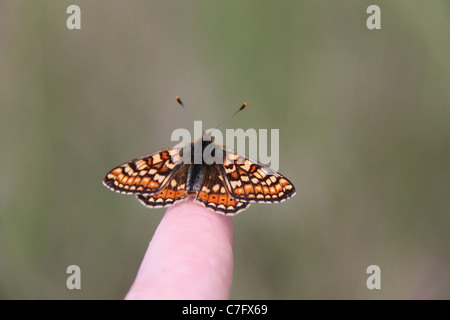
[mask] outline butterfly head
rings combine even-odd
[[[207,142],[207,144],[211,143],[215,143],[213,142],[217,139],[215,139],[214,130],[218,130],[216,129],[206,129],[202,136],[202,140],[206,142]]]

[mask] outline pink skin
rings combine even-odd
[[[231,287],[233,268],[233,224],[232,217],[217,214],[190,200],[172,206],[167,210],[152,239],[145,255],[135,280],[125,299],[228,299]]]

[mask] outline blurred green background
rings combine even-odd
[[[193,129],[193,124],[173,99],[178,94],[205,125],[212,128],[246,101],[249,107],[224,128],[280,128],[280,171],[295,183],[297,196],[277,206],[255,204],[235,218],[235,267],[231,299],[387,299],[450,298],[450,238],[449,234],[450,154],[450,3],[446,1],[363,1],[359,0],[323,1],[206,1],[2,0],[0,10],[0,299],[122,299],[129,289],[148,244],[165,210],[146,210],[134,197],[115,194],[100,184],[107,171],[128,160],[173,145],[169,138],[175,128]],[[81,266],[82,290],[66,289],[66,267],[72,264]],[[366,8],[373,3],[381,6],[381,30],[366,29]],[[381,267],[381,290],[366,289],[366,268],[373,263]],[[67,7],[73,3],[81,7],[81,30],[66,29]]]

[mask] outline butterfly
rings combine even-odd
[[[294,196],[296,192],[294,186],[286,177],[267,166],[249,158],[222,145],[216,144],[213,137],[202,137],[182,148],[176,147],[165,149],[127,162],[111,170],[103,180],[103,184],[111,190],[125,194],[135,194],[137,198],[145,207],[158,208],[168,207],[192,196],[196,202],[217,213],[228,215],[234,215],[248,208],[251,203],[277,203],[282,202]],[[223,156],[223,162],[208,164],[203,158],[201,163],[194,163],[195,154],[212,147]],[[181,161],[184,153],[188,153],[192,161]],[[245,103],[238,111],[242,110],[246,105]]]

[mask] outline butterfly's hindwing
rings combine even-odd
[[[180,166],[174,173],[171,177],[169,181],[163,189],[158,193],[153,194],[149,195],[139,194],[136,195],[137,199],[146,207],[157,208],[167,207],[177,202],[185,199],[187,195],[186,189],[187,175],[187,168],[185,164],[180,164]]]
[[[233,215],[247,208],[251,204],[235,200],[227,191],[223,178],[217,165],[210,165],[205,168],[202,179],[202,183],[195,199],[195,201],[201,203],[206,207],[218,213],[221,213],[227,215]]]

